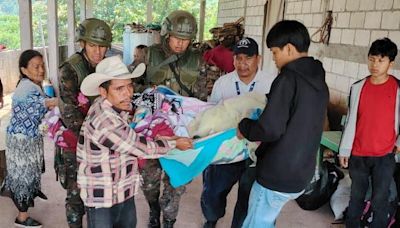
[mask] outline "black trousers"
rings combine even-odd
[[[351,190],[351,196],[348,211],[348,217],[346,220],[346,228],[360,228],[360,220],[363,210],[365,197],[369,184],[369,178],[371,178],[372,189],[371,208],[372,206],[373,218],[370,228],[383,228],[388,226],[388,220],[387,216],[389,212],[389,188],[394,174],[395,164],[394,153],[389,154],[381,157],[367,157],[351,156],[349,162],[349,173],[352,181]]]
[[[227,200],[227,196],[236,182],[239,182],[238,193],[231,228],[241,227],[247,214],[248,205],[248,201],[252,185],[255,179],[255,173],[256,175],[255,167],[249,167],[252,163],[251,159],[247,159],[247,160],[231,164],[211,165],[203,172],[203,189],[201,197],[201,206],[203,214],[207,221],[216,221],[225,215],[225,211]]]

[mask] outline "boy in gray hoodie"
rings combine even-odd
[[[345,168],[349,167],[349,173],[352,180],[350,199],[346,222],[346,227],[360,227],[360,220],[362,215],[366,193],[371,179],[372,189],[372,204],[373,220],[370,227],[384,228],[388,226],[389,200],[389,189],[393,176],[395,167],[394,150],[398,151],[400,143],[399,136],[399,124],[398,120],[399,114],[399,81],[393,76],[388,73],[389,69],[393,66],[395,58],[397,54],[397,46],[389,38],[383,38],[373,42],[368,53],[368,67],[370,75],[363,79],[356,82],[352,85],[350,90],[349,109],[343,134],[339,149],[339,158],[341,166]]]

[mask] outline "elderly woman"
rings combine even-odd
[[[28,208],[34,206],[34,198],[37,196],[44,198],[46,197],[41,192],[41,176],[43,164],[43,139],[39,132],[38,127],[47,110],[51,109],[57,105],[57,100],[54,98],[47,98],[43,92],[42,88],[42,84],[45,74],[45,70],[42,55],[38,52],[34,50],[26,50],[21,55],[19,59],[20,80],[12,98],[12,115],[7,129],[6,140],[6,154],[7,174],[1,190],[11,192],[11,197],[19,212],[14,224],[19,227],[42,227],[39,222],[29,217],[27,212]]]

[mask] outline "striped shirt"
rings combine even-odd
[[[77,149],[77,161],[79,165],[78,172],[78,185],[81,190],[80,195],[85,205],[89,207],[108,208],[128,200],[136,194],[139,180],[137,162],[137,158],[146,158],[151,159],[158,158],[169,151],[170,149],[175,148],[176,141],[167,141],[163,140],[147,141],[145,137],[137,134],[128,124],[129,113],[116,111],[108,100],[102,98],[98,98],[91,107],[83,124],[80,133]]]

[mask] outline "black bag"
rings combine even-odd
[[[341,180],[344,176],[343,172],[336,167],[333,163],[324,160],[318,168],[310,184],[305,188],[305,192],[295,200],[301,208],[305,210],[315,210],[319,208],[329,201],[330,198],[337,188],[340,178]]]
[[[1,183],[2,183],[6,176],[7,171],[6,170],[6,165],[5,150],[0,150],[0,185],[1,187]]]

